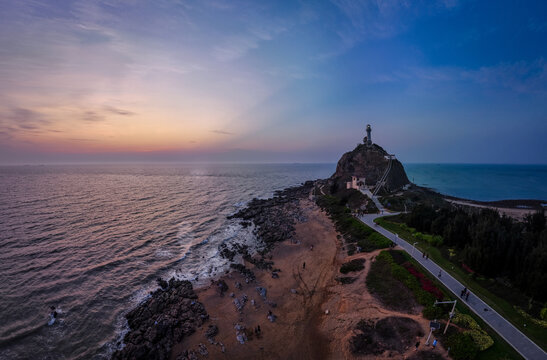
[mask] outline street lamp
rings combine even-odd
[[[418,243],[419,242],[414,242],[412,246],[413,246],[412,252],[412,256],[414,253],[416,243],[417,245]]]
[[[450,323],[450,322],[453,317],[455,313],[455,308],[457,301],[458,300],[453,300],[455,301],[442,301],[444,302],[435,301],[434,306],[438,304],[453,303],[453,307],[449,314],[449,318],[448,320],[445,328],[443,334],[446,334],[446,332]]]

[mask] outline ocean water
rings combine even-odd
[[[471,164],[404,164],[409,180],[418,185],[431,188],[443,194],[474,200],[489,201],[512,199],[534,199],[547,201],[547,165],[515,165]]]
[[[293,165],[142,165],[34,166],[0,167],[0,359],[106,359],[123,335],[125,323],[124,314],[145,298],[150,290],[156,288],[155,278],[173,276],[201,281],[224,269],[226,265],[218,256],[217,245],[229,241],[250,242],[253,238],[251,228],[244,229],[234,220],[227,220],[226,216],[235,212],[253,197],[269,197],[275,191],[309,180],[328,177],[335,171],[335,164]],[[56,306],[60,316],[52,326],[47,325],[50,306]]]

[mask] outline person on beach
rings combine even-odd
[[[437,344],[437,339],[435,339],[432,344],[433,349],[435,349]]]
[[[49,319],[47,324],[50,326],[54,324],[57,318],[58,314],[56,310],[55,306],[52,306],[50,307],[51,311],[49,315]]]
[[[420,344],[419,340],[417,343],[416,341],[415,347],[415,351],[417,351]]]
[[[306,265],[306,264],[304,261],[303,264],[302,268],[305,269]]]

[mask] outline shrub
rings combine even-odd
[[[378,248],[384,248],[389,247],[392,245],[392,241],[387,238],[379,233],[377,232],[373,232],[373,233],[369,235],[367,239],[372,243]]]
[[[469,315],[460,313],[456,313],[451,321],[455,324],[467,329],[471,330],[476,329],[480,330],[481,329],[477,322]]]
[[[437,247],[443,244],[443,239],[440,235],[436,235],[424,234],[420,232],[415,232],[413,235],[416,239],[420,241],[427,242],[429,245]]]
[[[353,244],[349,244],[347,247],[347,252],[349,256],[353,255],[355,253],[356,249],[355,245]]]
[[[443,243],[443,238],[439,235],[434,235],[431,240],[430,245],[437,247],[441,246]]]
[[[522,316],[529,321],[530,321],[542,327],[547,328],[547,319],[542,320],[537,318],[533,317],[529,314],[517,306],[514,306],[515,310]],[[540,317],[543,316],[542,313],[544,309],[546,308],[542,309],[540,313]]]
[[[493,345],[494,341],[480,326],[471,316],[466,314],[456,313],[452,320],[454,324],[458,325],[466,329],[465,333],[470,335],[480,351],[486,350]]]
[[[478,352],[478,348],[470,334],[462,333],[456,333],[448,337],[446,347],[450,347],[450,354],[453,359],[456,360],[474,359]]]
[[[356,281],[354,280],[357,280],[357,277],[337,277],[336,280],[340,282],[340,283],[344,285],[346,284],[350,284]]]
[[[470,335],[480,351],[486,350],[494,344],[494,343],[493,339],[483,330],[479,330],[475,329],[473,330],[465,331],[465,333]]]
[[[433,306],[433,304],[430,304],[425,307],[422,311],[422,313],[425,318],[430,320],[442,318],[444,314],[444,310],[440,307],[436,306]]]
[[[363,270],[364,268],[365,259],[355,259],[343,264],[340,269],[341,274],[346,274],[350,272],[359,271]]]

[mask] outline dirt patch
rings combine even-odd
[[[429,350],[431,351],[420,351],[407,358],[407,360],[443,360],[448,358],[439,353]]]
[[[390,350],[400,353],[404,353],[418,338],[424,335],[421,325],[415,320],[405,317],[398,317],[392,316],[380,320],[375,323],[369,320],[361,320],[354,330],[358,333],[350,339],[351,350],[354,354],[365,355],[378,355]]]

